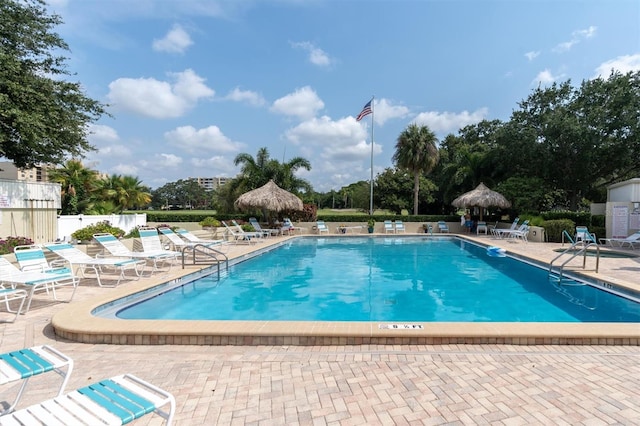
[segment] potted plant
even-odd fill
[[[433,229],[431,224],[427,223],[426,223],[422,225],[422,227],[424,231],[424,233],[432,233],[432,229]]]
[[[377,222],[372,218],[370,218],[367,223],[368,227],[368,231],[369,233],[373,233],[374,231],[375,222]]]

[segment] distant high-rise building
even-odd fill
[[[24,169],[17,168],[13,162],[5,161],[0,163],[0,178],[5,179],[17,180],[31,182],[48,182],[48,170],[52,167],[44,165],[39,165],[32,168]]]
[[[226,184],[230,178],[224,177],[199,177],[195,178],[189,178],[191,179],[195,179],[199,185],[203,188],[207,190],[213,190],[217,188]]]

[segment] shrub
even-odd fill
[[[209,216],[199,222],[199,225],[205,228],[207,227],[216,228],[221,226],[221,222],[216,219],[216,218]]]
[[[13,253],[15,247],[21,245],[29,245],[33,244],[33,240],[29,238],[25,237],[14,237],[10,236],[5,239],[0,239],[0,255],[8,254]]]
[[[115,227],[111,226],[110,222],[104,221],[80,229],[72,233],[71,236],[75,239],[79,241],[90,241],[93,239],[93,235],[99,233],[109,233],[113,235],[118,238],[122,237],[126,233],[122,229]]]
[[[575,232],[575,224],[572,220],[566,219],[560,219],[556,220],[548,220],[542,223],[542,226],[545,230],[548,242],[562,242],[562,232],[567,231],[572,238]]]

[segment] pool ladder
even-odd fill
[[[582,265],[582,269],[586,269],[586,261],[589,248],[595,247],[596,251],[596,257],[595,272],[597,273],[599,268],[600,252],[600,246],[591,239],[583,239],[575,241],[563,230],[563,242],[565,234],[572,243],[570,247],[563,251],[550,262],[548,274],[549,279],[557,280],[559,284],[562,284],[565,266],[576,257],[582,255],[583,259]],[[562,258],[568,256],[562,263],[557,266],[557,270],[554,270],[554,263]]]
[[[184,269],[188,258],[190,258],[193,265],[199,264],[206,265],[217,265],[217,271],[218,281],[220,278],[220,265],[224,263],[225,271],[228,271],[229,258],[223,253],[210,246],[203,244],[194,244],[196,245],[186,247],[182,249],[182,269]]]

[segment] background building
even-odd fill
[[[0,179],[17,180],[31,182],[48,182],[48,170],[52,167],[45,165],[41,165],[27,169],[18,169],[12,162],[6,161],[0,161]]]
[[[230,178],[226,177],[199,177],[195,178],[188,178],[191,179],[195,179],[199,185],[203,188],[207,190],[213,190],[217,188],[226,184]]]

